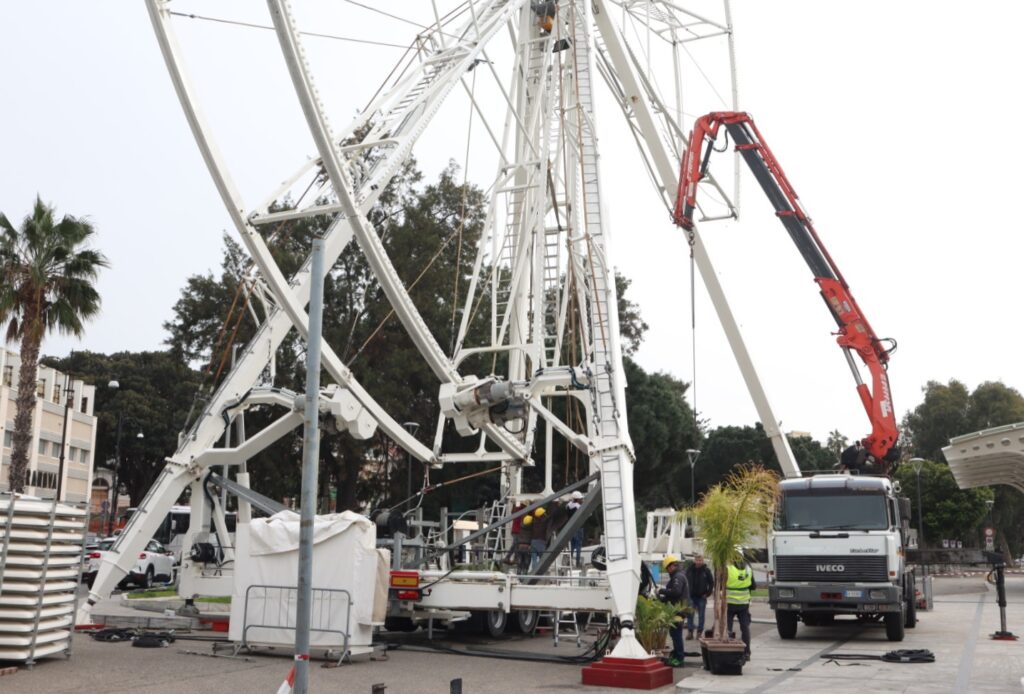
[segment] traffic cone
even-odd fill
[[[277,694],[292,694],[295,678],[295,667],[294,664],[288,675],[277,691]]]

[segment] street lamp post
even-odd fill
[[[691,469],[691,505],[695,505],[695,465],[701,451],[697,449],[687,449],[685,452],[688,458]]]
[[[59,457],[59,466],[56,491],[56,501],[61,500],[65,462],[65,448],[67,440],[68,419],[73,400],[73,390],[71,387],[71,379],[70,374],[66,374],[66,380],[63,392],[65,400],[65,405],[62,429],[62,434]]]
[[[412,495],[412,459],[411,452],[407,451],[407,482],[406,499],[409,499]],[[403,423],[403,426],[410,435],[415,436],[420,426],[419,423],[410,421]]]
[[[121,460],[120,450],[123,421],[123,409],[119,406],[116,432],[113,483],[111,486],[113,496],[108,518],[107,536],[112,535],[113,533],[114,520],[116,516],[119,492],[119,471]],[[114,391],[119,390],[119,382],[116,380],[110,380],[107,387]]]
[[[920,477],[924,461],[922,458],[910,458],[910,462],[916,474],[916,485],[918,525],[918,548],[922,550],[924,537],[923,532],[923,511],[921,497],[921,486]]]
[[[988,550],[989,539],[991,539],[992,551],[996,550],[995,549],[994,520],[993,510],[995,501],[991,499],[985,501],[988,511],[988,526],[992,531],[991,538],[986,537],[986,550]]]

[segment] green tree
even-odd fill
[[[107,267],[107,260],[100,252],[86,247],[95,233],[91,224],[83,219],[66,215],[57,221],[55,209],[37,197],[33,210],[23,221],[19,228],[15,228],[4,214],[0,214],[0,322],[7,323],[6,341],[20,340],[20,364],[8,489],[17,492],[24,491],[32,432],[32,420],[36,402],[37,373],[41,343],[46,334],[53,331],[78,336],[82,336],[85,321],[99,314],[100,298],[94,286],[100,268]]]
[[[910,443],[904,448],[914,455],[931,460],[943,461],[941,450],[954,437],[983,429],[1024,421],[1024,397],[1016,390],[1000,382],[984,382],[971,392],[959,381],[951,380],[946,385],[930,380],[923,389],[925,394],[924,401],[903,419],[904,437]],[[1009,486],[1000,485],[995,488],[994,515],[998,541],[1003,551],[1015,555],[1024,549],[1024,494]]]
[[[618,301],[618,312],[622,353],[627,356],[631,356],[635,354],[643,340],[649,326],[643,319],[638,305],[626,298],[626,294],[633,281],[616,272],[615,275],[616,289]]]
[[[947,445],[950,438],[970,431],[968,420],[968,409],[970,398],[966,385],[952,378],[946,385],[935,381],[929,381],[923,389],[924,395],[923,402],[905,416],[902,427],[903,431],[904,449],[917,456],[933,460],[941,460],[941,448]]]
[[[700,447],[701,435],[690,406],[684,398],[689,385],[665,373],[647,373],[628,357],[624,361],[627,384],[626,397],[629,431],[635,449],[634,494],[638,508],[677,507],[690,501],[690,474],[685,450]]]
[[[178,448],[178,433],[183,428],[200,381],[200,375],[167,351],[141,352],[122,352],[109,355],[85,351],[73,351],[69,356],[57,359],[49,357],[44,360],[46,364],[96,385],[94,412],[97,417],[96,451],[93,458],[96,465],[109,465],[117,471],[118,481],[126,486],[132,504],[138,504],[164,466],[166,456]],[[117,425],[119,415],[123,420],[120,461],[115,460]],[[118,381],[119,387],[115,390],[107,386],[112,379]]]
[[[962,540],[970,546],[978,546],[982,540],[978,530],[987,513],[986,501],[995,498],[992,490],[986,487],[960,490],[947,464],[927,460],[923,463],[920,477],[921,487],[921,508],[917,508],[917,476],[912,466],[904,465],[896,469],[895,478],[899,482],[904,493],[910,498],[914,507],[913,527],[917,528],[918,515],[923,508],[924,541],[927,545],[936,546],[942,538]]]
[[[829,433],[825,448],[828,450],[834,461],[838,462],[842,452],[849,446],[849,439],[836,429]]]
[[[451,350],[462,315],[462,301],[472,276],[475,248],[486,219],[486,197],[477,187],[462,184],[455,165],[447,167],[436,180],[425,186],[413,163],[392,183],[370,215],[397,272],[428,327],[444,350]],[[370,393],[398,420],[420,423],[420,436],[427,435],[438,416],[438,382],[396,317],[358,247],[351,243],[332,267],[325,282],[325,338]],[[173,318],[165,324],[170,350],[188,361],[208,367],[207,387],[215,384],[228,341],[238,319],[236,344],[248,340],[256,325],[249,317],[235,318],[245,294],[237,290],[248,261],[241,247],[225,237],[225,255],[220,272],[191,277],[174,308]],[[355,508],[366,502],[394,504],[405,495],[405,456],[381,435],[362,443],[345,434],[324,434],[321,446],[321,481],[338,486],[338,508]],[[325,229],[329,219],[315,218],[292,222],[265,237],[285,276],[295,272],[308,253],[311,238]],[[273,496],[294,495],[298,479],[298,454],[301,431],[282,440],[276,453],[257,456],[250,467],[254,484],[259,483],[257,470],[272,467],[277,473],[260,489]],[[460,510],[477,506],[482,499],[497,496],[497,474],[442,488],[423,504],[428,512],[441,505]],[[277,352],[276,385],[301,391],[304,380],[303,344],[292,333]],[[635,350],[647,328],[636,306],[626,298],[627,280],[618,281],[624,349]],[[554,459],[567,462],[556,470],[555,480],[578,477],[578,454],[557,441]],[[468,346],[488,334],[490,302],[483,301],[469,323]],[[502,358],[474,357],[463,363],[463,371],[485,375],[502,370]],[[388,454],[396,461],[396,475],[368,475],[367,464]],[[444,450],[475,449],[476,439],[464,441],[451,429],[444,431]],[[462,465],[429,472],[432,483],[468,474]],[[418,489],[426,471],[414,462],[414,487]],[[534,449],[543,451],[543,428]],[[693,419],[688,411],[679,415],[680,421]],[[528,475],[542,474],[539,467],[528,470]],[[577,422],[570,410],[565,419]],[[672,395],[683,407],[682,396]]]

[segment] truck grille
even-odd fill
[[[776,581],[801,581],[814,582],[819,581],[856,582],[888,582],[886,556],[861,556],[840,555],[836,556],[775,556]]]

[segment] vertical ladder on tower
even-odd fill
[[[615,372],[619,364],[618,355],[613,353],[612,344],[619,337],[612,334],[616,324],[609,313],[618,309],[609,303],[615,289],[610,285],[614,278],[604,256],[605,243],[601,204],[598,157],[594,131],[592,81],[590,52],[590,28],[585,20],[585,13],[577,11],[576,38],[573,44],[576,67],[576,101],[575,122],[578,130],[583,219],[586,248],[582,250],[589,305],[589,321],[593,348],[591,358],[593,372],[590,377],[593,412],[593,435],[599,450],[597,456],[601,472],[606,548],[609,562],[628,558],[629,533],[622,465],[630,463],[622,448],[629,435],[620,428],[620,409],[625,405],[618,400],[616,380],[624,376]]]

